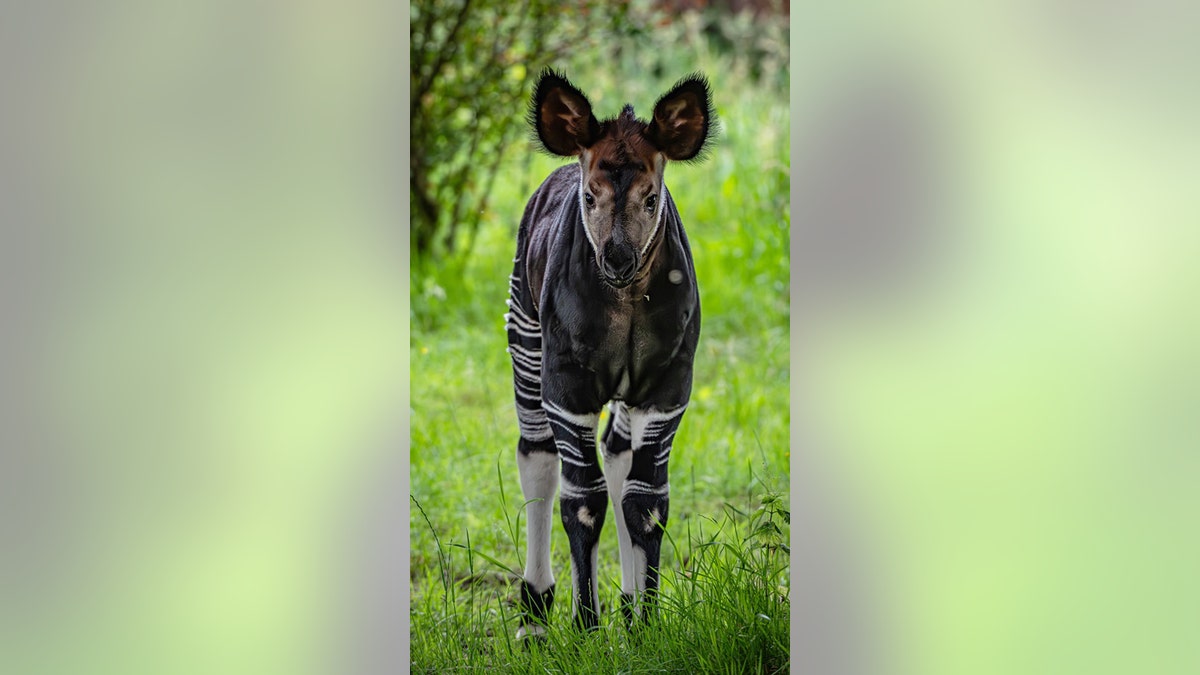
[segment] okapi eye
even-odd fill
[[[656,195],[652,195],[647,198],[645,203],[645,207],[649,212],[653,212],[657,203],[657,199]]]
[[[585,192],[584,195],[584,199],[586,204],[589,208],[594,206],[594,198],[591,193]]]

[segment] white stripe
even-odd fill
[[[518,422],[522,437],[529,441],[543,441],[551,439],[553,435],[551,430],[546,426],[536,420],[526,420],[518,418]]]
[[[536,412],[545,420],[544,410],[541,407],[541,394],[536,382],[529,384],[518,380],[514,382],[514,394],[526,401],[525,408]],[[519,405],[522,402],[518,401]]]
[[[518,376],[514,378],[514,393],[525,398],[529,401],[529,407],[537,408],[540,412],[544,412],[541,407],[541,395],[540,380],[535,377],[528,377],[518,372]]]
[[[514,388],[518,391],[526,391],[528,397],[536,399],[536,404],[540,409],[541,405],[541,393],[540,380],[536,372],[516,372],[517,377],[514,377]],[[518,366],[514,371],[525,371]]]
[[[630,408],[630,421],[632,445],[635,451],[643,446],[647,437],[653,438],[670,421],[682,415],[687,406],[686,405],[664,411],[655,410],[650,408]]]
[[[564,477],[560,477],[560,493],[564,496],[574,498],[584,497],[590,494],[603,493],[607,491],[607,486],[603,475],[599,478],[586,486],[579,486],[572,483]]]
[[[522,337],[531,338],[541,338],[541,332],[539,331],[525,330],[515,323],[506,323],[504,327],[508,330],[511,330]]]
[[[517,412],[519,420],[535,426],[544,427],[549,430],[549,424],[542,411],[534,408],[518,405]]]
[[[579,205],[581,221],[586,236],[592,247],[594,253],[599,252],[591,233],[585,213],[584,198],[583,172],[581,167],[578,196],[577,200]],[[588,150],[583,150],[581,154],[581,166],[586,166],[589,162],[590,154]]]
[[[610,414],[612,431],[618,436],[628,439],[630,435],[628,420],[628,407],[623,403],[615,400],[610,406]]]
[[[514,379],[514,386],[523,388],[527,393],[528,397],[538,399],[540,405],[541,394],[540,385],[540,381],[535,370],[531,372],[518,364],[514,364],[514,371],[516,375]]]
[[[669,483],[664,483],[663,485],[656,487],[647,482],[638,480],[628,479],[624,484],[622,491],[623,496],[630,494],[640,494],[665,495],[669,493]]]
[[[653,241],[661,223],[663,210],[665,208],[666,196],[665,179],[660,185],[660,192],[656,214],[655,224],[649,237],[639,254],[639,258],[643,257]],[[662,178],[662,169],[665,161],[662,154],[656,154],[655,159],[656,171],[660,179]]]
[[[506,329],[520,331],[525,335],[529,337],[541,337],[541,327],[534,322],[527,320],[522,320],[518,317],[514,316],[510,313],[505,315],[506,320],[504,325]]]
[[[523,355],[530,356],[530,357],[537,356],[540,358],[542,351],[540,344],[535,347],[524,346],[518,343],[509,344],[508,348],[510,353],[515,350]]]
[[[576,427],[569,424],[564,424],[561,420],[548,416],[551,424],[557,428],[561,429],[564,435],[568,435],[575,439],[580,439],[580,434],[576,432]]]
[[[594,432],[597,420],[599,416],[598,413],[584,413],[582,414],[569,412],[554,404],[548,401],[544,401],[543,406],[549,414],[559,419],[570,423],[577,427],[581,427],[590,429]]]
[[[540,391],[540,364],[527,365],[514,359],[513,365],[514,371],[517,376],[514,381],[519,382],[529,388]]]
[[[511,344],[507,350],[510,355],[517,355],[528,361],[540,364],[542,351],[541,349],[534,349],[525,347],[518,344]]]
[[[510,349],[510,355],[514,363],[519,365],[526,369],[532,370],[536,372],[540,370],[541,361],[540,357],[536,357],[532,354],[540,355],[540,350],[532,353],[528,350],[518,347],[516,350]]]
[[[568,441],[563,439],[558,439],[556,442],[556,446],[560,453],[564,458],[568,456],[582,460],[583,460],[583,454]]]
[[[560,454],[562,461],[576,466],[583,467],[588,467],[593,465],[586,462],[570,457]]]
[[[517,404],[518,412],[548,425],[548,420],[544,412],[541,408],[538,400],[519,392],[515,392],[521,400],[517,400]]]
[[[624,438],[629,439],[631,436],[631,430],[629,424],[628,413],[622,414],[615,418],[613,427],[615,433]]]
[[[535,321],[524,312],[519,303],[512,303],[510,299],[508,304],[510,311],[504,314],[505,320],[515,322],[527,328],[537,328],[539,324]]]
[[[518,424],[521,436],[529,441],[535,442],[547,440],[553,437],[552,432],[549,427],[545,422],[534,419],[523,418],[518,410]]]
[[[519,380],[524,380],[529,386],[540,385],[540,362],[527,360],[515,356],[512,360],[514,371]]]
[[[531,405],[541,408],[541,394],[540,381],[535,374],[523,373],[517,373],[517,377],[514,378],[514,392],[521,395],[530,400]]]

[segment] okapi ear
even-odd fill
[[[707,80],[702,74],[696,73],[684,78],[658,100],[654,107],[653,118],[645,132],[646,138],[669,159],[675,161],[702,160],[705,156],[703,152],[716,129],[716,115],[712,105],[711,94]]]
[[[530,108],[530,121],[542,146],[551,153],[562,156],[574,156],[580,154],[581,150],[591,146],[600,137],[600,126],[586,97],[563,76],[548,68],[540,76]]]

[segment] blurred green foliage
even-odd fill
[[[528,65],[530,79],[545,65],[562,70],[589,96],[598,117],[614,116],[625,103],[633,103],[643,118],[658,96],[685,74],[701,70],[711,79],[721,129],[710,160],[698,167],[669,167],[666,181],[674,194],[697,255],[708,262],[698,266],[706,310],[704,324],[727,320],[746,327],[772,324],[786,314],[788,269],[788,74],[786,59],[763,57],[712,38],[710,26],[722,16],[690,11],[670,18],[647,3],[629,3],[623,32],[614,32],[594,49],[569,49],[555,61]],[[411,273],[413,292],[410,314],[416,332],[492,324],[503,301],[519,222],[527,199],[546,176],[566,161],[536,151],[531,141],[517,141],[504,152],[491,153],[499,179],[493,181],[473,231],[462,225],[456,232],[457,253],[412,251]],[[529,136],[525,115],[531,90],[527,89],[504,110],[492,111],[510,137]],[[745,46],[769,44],[769,54],[787,54],[788,35],[785,22],[756,21],[758,38]],[[463,148],[446,147],[452,165],[471,167]],[[748,304],[741,284],[728,282],[734,275],[754,282],[758,289]],[[742,312],[765,299],[770,298],[771,313]],[[725,18],[735,32],[748,19]],[[734,312],[708,312],[722,304]],[[443,210],[456,208],[452,200],[441,204]],[[479,173],[467,173],[479,184]]]
[[[543,65],[553,64],[571,50],[590,50],[628,22],[629,5],[592,0],[568,2],[529,0],[519,5],[488,0],[437,0],[411,3],[410,166],[410,240],[415,259],[448,254],[460,245],[460,236],[471,238],[488,206],[488,196],[510,143],[519,135],[528,89]]]
[[[462,0],[412,3],[411,77],[410,236],[414,277],[422,276],[428,266],[470,256],[479,228],[496,208],[491,196],[499,175],[507,175],[506,164],[532,149],[518,140],[529,133],[525,117],[532,86],[542,68],[584,62],[587,70],[604,70],[628,74],[624,89],[637,93],[639,80],[681,76],[697,66],[679,62],[667,45],[693,45],[698,41],[726,58],[725,67],[773,87],[786,88],[788,48],[786,21],[716,10],[676,14],[649,0],[613,3],[593,0],[575,0],[570,3],[530,0],[518,6],[485,0]]]
[[[861,96],[883,85],[922,112],[932,132],[916,150],[935,164],[920,266],[818,303],[796,304],[796,385],[811,414],[805,425],[829,441],[827,459],[844,479],[837,487],[854,513],[864,552],[858,559],[869,598],[859,627],[880,637],[870,672],[937,674],[1200,672],[1195,636],[1200,622],[1200,490],[1200,349],[1200,190],[1199,116],[1200,9],[1193,4],[996,3],[817,6],[805,16],[794,62],[801,71],[793,106],[798,159],[829,143],[857,101],[875,104],[866,119],[887,119],[881,97]],[[843,205],[876,204],[882,191],[865,170],[831,186],[844,192]],[[868,126],[826,155],[835,160],[858,148],[866,158],[883,143],[854,144],[877,130]],[[859,255],[837,261],[860,280],[874,272]],[[873,224],[888,234],[896,214],[877,208]],[[826,225],[802,216],[797,201],[797,234]]]
[[[8,409],[10,390],[23,404],[21,440],[0,445],[0,672],[25,674],[246,673],[355,672],[327,664],[351,660],[341,605],[361,576],[346,569],[365,474],[376,475],[382,437],[402,435],[406,375],[403,244],[390,200],[396,179],[379,168],[394,165],[403,86],[395,33],[404,11],[363,2],[259,4],[214,2],[21,5],[0,9],[0,76],[6,96],[0,173],[23,177],[25,213],[0,198],[0,239],[32,240],[24,282],[11,288],[28,309],[4,313],[5,333],[15,323],[28,333],[28,348],[3,361],[0,396]],[[8,144],[10,119],[22,135]],[[383,454],[403,455],[402,442]]]

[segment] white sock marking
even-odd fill
[[[630,450],[613,456],[606,456],[605,467],[609,495],[615,509],[621,571],[621,587],[623,593],[632,593],[636,590],[634,577],[632,544],[625,519],[622,503],[623,497],[623,486],[630,469],[633,454]]]
[[[530,502],[527,507],[527,548],[524,577],[537,593],[545,592],[555,581],[550,562],[550,540],[554,499],[560,469],[558,459],[554,454],[538,452],[527,455],[518,454],[518,465],[524,499]]]

